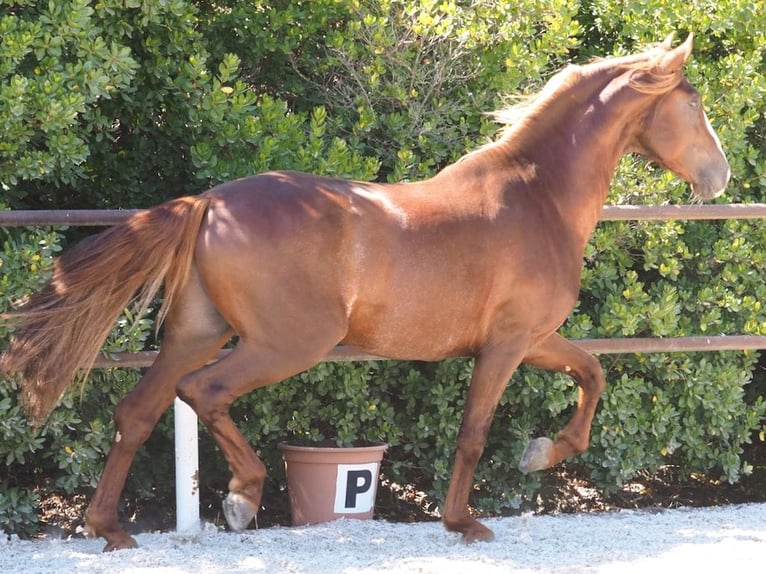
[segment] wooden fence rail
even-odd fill
[[[583,339],[572,341],[591,353],[601,354],[759,350],[766,349],[766,336],[727,335],[688,337]],[[669,205],[661,206],[605,206],[601,221],[647,220],[652,221],[686,220],[757,219],[766,219],[766,204],[744,204]],[[30,210],[0,211],[0,226],[66,225],[71,226],[106,226],[116,224],[141,211],[137,209],[121,210]],[[145,367],[150,365],[157,355],[154,350],[135,353],[118,353],[100,357],[94,365],[98,368],[123,367]],[[358,352],[347,347],[339,346],[326,357],[325,361],[349,361],[382,359],[376,356]],[[222,350],[219,357],[229,351]]]
[[[585,350],[594,354],[664,353],[675,352],[724,351],[737,351],[766,349],[766,336],[731,335],[655,338],[619,338],[597,339],[580,339],[572,341]],[[115,353],[99,357],[94,364],[94,368],[130,367],[139,368],[151,366],[159,352],[155,351],[143,351],[134,353]],[[386,358],[358,351],[347,346],[337,346],[323,360],[328,362],[349,361],[386,360]],[[231,350],[225,349],[218,352],[214,360],[219,360],[228,354]]]
[[[710,220],[733,219],[755,219],[766,218],[766,203],[746,204],[663,205],[665,206],[631,205],[605,206],[600,220],[605,221],[648,220],[652,221],[669,220]],[[66,225],[77,226],[106,226],[116,224],[141,211],[140,209],[107,209],[103,210],[22,210],[0,211],[0,226]]]

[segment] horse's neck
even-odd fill
[[[539,180],[538,188],[546,194],[585,242],[592,233],[600,217],[614,173],[649,102],[649,96],[641,96],[626,87],[627,79],[605,69],[591,79],[593,86],[590,92],[579,85],[573,93],[562,95],[528,126],[517,134],[511,130],[496,148],[486,150],[496,154],[503,150],[513,165],[522,166],[528,172],[534,172]]]
[[[471,201],[509,207],[519,205],[521,195],[543,202],[560,213],[562,221],[584,246],[599,220],[615,170],[651,101],[652,96],[640,95],[627,87],[627,75],[600,64],[584,73],[578,69],[569,70],[559,80],[562,90],[552,89],[545,104],[507,131],[501,139],[465,156],[458,162],[448,167],[429,183],[427,189],[436,190],[442,198],[453,191],[459,191],[455,200],[464,201],[467,195],[473,194]],[[583,77],[570,82],[578,72]]]

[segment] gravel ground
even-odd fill
[[[343,573],[347,574],[400,573],[445,574],[544,573],[612,573],[691,572],[695,574],[730,572],[762,572],[766,563],[766,504],[747,504],[714,508],[655,511],[624,511],[563,515],[525,516],[485,520],[496,533],[496,541],[466,546],[435,522],[406,524],[380,521],[345,520],[299,528],[276,527],[236,534],[221,531],[208,523],[197,534],[151,533],[138,534],[139,549],[102,554],[103,540],[77,538],[61,539],[21,540],[0,536],[0,572],[34,574],[80,573],[85,574],[200,574],[280,573],[303,574]]]

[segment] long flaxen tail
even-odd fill
[[[158,318],[159,326],[187,278],[192,264],[197,236],[210,201],[205,195],[173,200],[137,214],[122,223],[85,240],[54,261],[52,276],[40,292],[33,295],[17,309],[0,316],[0,320],[15,323],[8,347],[0,357],[0,372],[20,375],[21,402],[31,420],[37,425],[50,413],[68,386],[79,377],[86,377],[120,313],[135,300],[138,318],[143,314],[164,282],[164,295]]]

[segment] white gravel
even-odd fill
[[[63,539],[21,540],[0,536],[0,572],[34,574],[80,573],[85,574],[210,574],[269,573],[314,574],[333,573],[356,574],[386,573],[456,574],[535,573],[662,573],[666,572],[721,573],[759,573],[766,569],[766,504],[750,504],[703,509],[678,509],[658,512],[628,511],[551,516],[524,515],[519,517],[484,520],[496,533],[496,541],[465,546],[438,523],[403,524],[380,521],[345,520],[299,528],[278,527],[233,534],[206,525],[198,534],[148,533],[137,535],[139,549],[102,554],[103,539]]]

